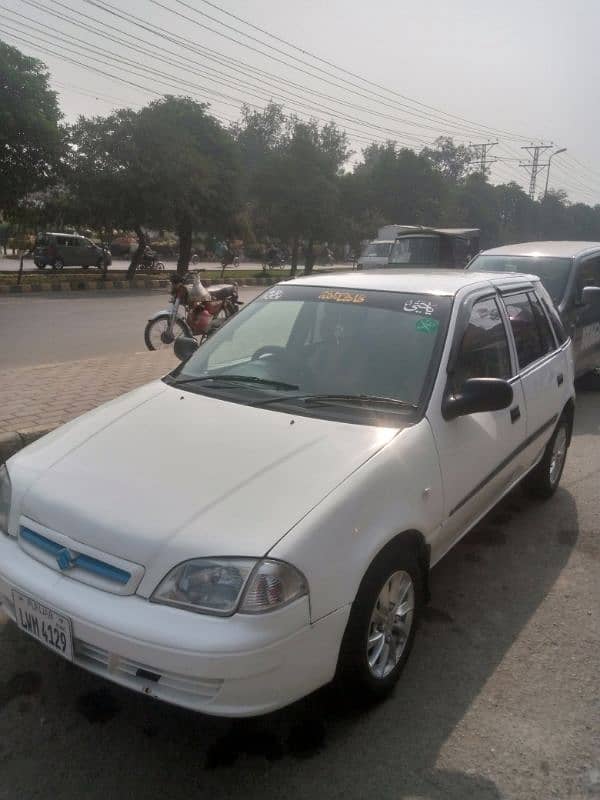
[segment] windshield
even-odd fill
[[[558,305],[563,298],[571,266],[571,259],[564,258],[522,256],[489,255],[479,255],[468,265],[468,270],[490,272],[515,272],[537,275],[552,298],[553,302]]]
[[[387,258],[390,252],[392,246],[392,242],[370,242],[365,248],[362,254],[363,257],[380,257]]]
[[[187,361],[172,373],[168,381],[185,389],[240,402],[285,410],[286,406],[299,407],[314,416],[354,417],[351,421],[364,421],[365,413],[413,414],[426,393],[445,334],[451,301],[446,297],[386,292],[349,290],[283,284],[270,289],[237,314]]]
[[[398,266],[409,265],[421,265],[426,264],[433,265],[437,265],[439,260],[439,239],[436,237],[424,237],[403,237],[398,239],[394,242],[389,261],[390,265]]]

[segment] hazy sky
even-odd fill
[[[528,185],[528,174],[517,165],[523,144],[542,139],[569,150],[553,160],[549,185],[566,189],[571,199],[592,203],[600,202],[600,107],[599,0],[504,0],[498,4],[485,0],[373,0],[369,3],[352,0],[212,0],[214,4],[304,49],[389,90],[378,89],[268,37],[198,0],[0,0],[0,38],[47,62],[66,117],[108,113],[114,106],[141,104],[163,92],[187,94],[210,101],[214,114],[229,119],[238,118],[240,99],[262,107],[270,97],[303,116],[331,119],[349,129],[354,149],[359,152],[366,139],[394,138],[418,148],[445,132],[463,143],[500,140],[490,154],[503,158],[491,168],[494,181],[514,179]],[[133,15],[164,32],[162,38],[118,17]],[[145,55],[125,47],[126,33],[143,38]],[[261,40],[253,41],[208,19],[207,14]],[[94,52],[69,52],[77,43],[59,38],[68,33]],[[64,55],[115,76],[100,75],[62,59]],[[69,20],[91,24],[76,12],[94,17],[93,32],[77,28]],[[199,26],[207,25],[251,46],[254,51]],[[307,75],[268,56],[290,62],[315,75]],[[67,18],[61,20],[41,10],[42,5]],[[436,112],[401,98],[400,94],[434,108]],[[31,41],[27,44],[10,37],[11,31]],[[119,77],[141,85],[142,89],[118,82]],[[113,55],[133,61],[135,65],[118,63]],[[29,21],[5,12],[4,8],[25,16]],[[116,26],[110,32],[99,23]],[[537,185],[543,190],[544,172]],[[468,124],[448,114],[468,119]],[[227,95],[217,98],[208,91]],[[260,76],[250,68],[264,70]]]

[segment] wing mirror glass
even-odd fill
[[[510,406],[513,401],[513,389],[507,381],[495,378],[471,378],[464,383],[459,392],[447,394],[442,405],[442,415],[447,420],[451,420],[461,416],[490,411],[501,410]]]
[[[192,337],[180,336],[175,339],[174,346],[174,350],[175,354],[181,361],[185,361],[191,357],[199,347],[198,342]]]

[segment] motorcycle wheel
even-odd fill
[[[163,314],[148,322],[144,331],[144,338],[147,349],[153,351],[173,347],[174,340],[180,336],[187,335],[187,330],[182,320],[178,318],[174,319],[172,334],[170,338],[167,333],[170,318],[170,314]]]

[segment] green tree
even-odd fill
[[[332,123],[319,127],[316,122],[302,122],[291,118],[285,133],[278,144],[268,154],[261,169],[256,173],[255,190],[259,206],[263,214],[270,222],[274,234],[284,240],[292,242],[292,274],[296,274],[300,242],[305,240],[305,273],[311,273],[316,259],[314,247],[316,242],[326,240],[335,233],[339,210],[341,169],[348,156],[347,136]]]
[[[89,224],[134,229],[138,238],[138,248],[129,267],[128,276],[132,278],[147,241],[143,226],[172,227],[178,232],[180,248],[177,272],[185,273],[190,261],[193,230],[210,228],[222,231],[230,225],[238,205],[238,181],[239,171],[233,139],[207,111],[207,106],[189,99],[167,96],[135,112],[128,108],[106,117],[80,119],[71,131],[70,178],[74,193],[81,205],[81,214],[89,218]]]
[[[453,181],[458,181],[464,179],[472,170],[473,155],[470,149],[463,145],[456,145],[451,137],[441,136],[434,143],[434,148],[423,148],[420,154],[429,159],[433,166],[445,177]]]
[[[54,180],[64,151],[63,134],[59,124],[62,116],[58,105],[56,93],[50,90],[48,83],[48,73],[43,63],[0,41],[0,176],[0,212],[12,213],[27,193],[45,188]]]

